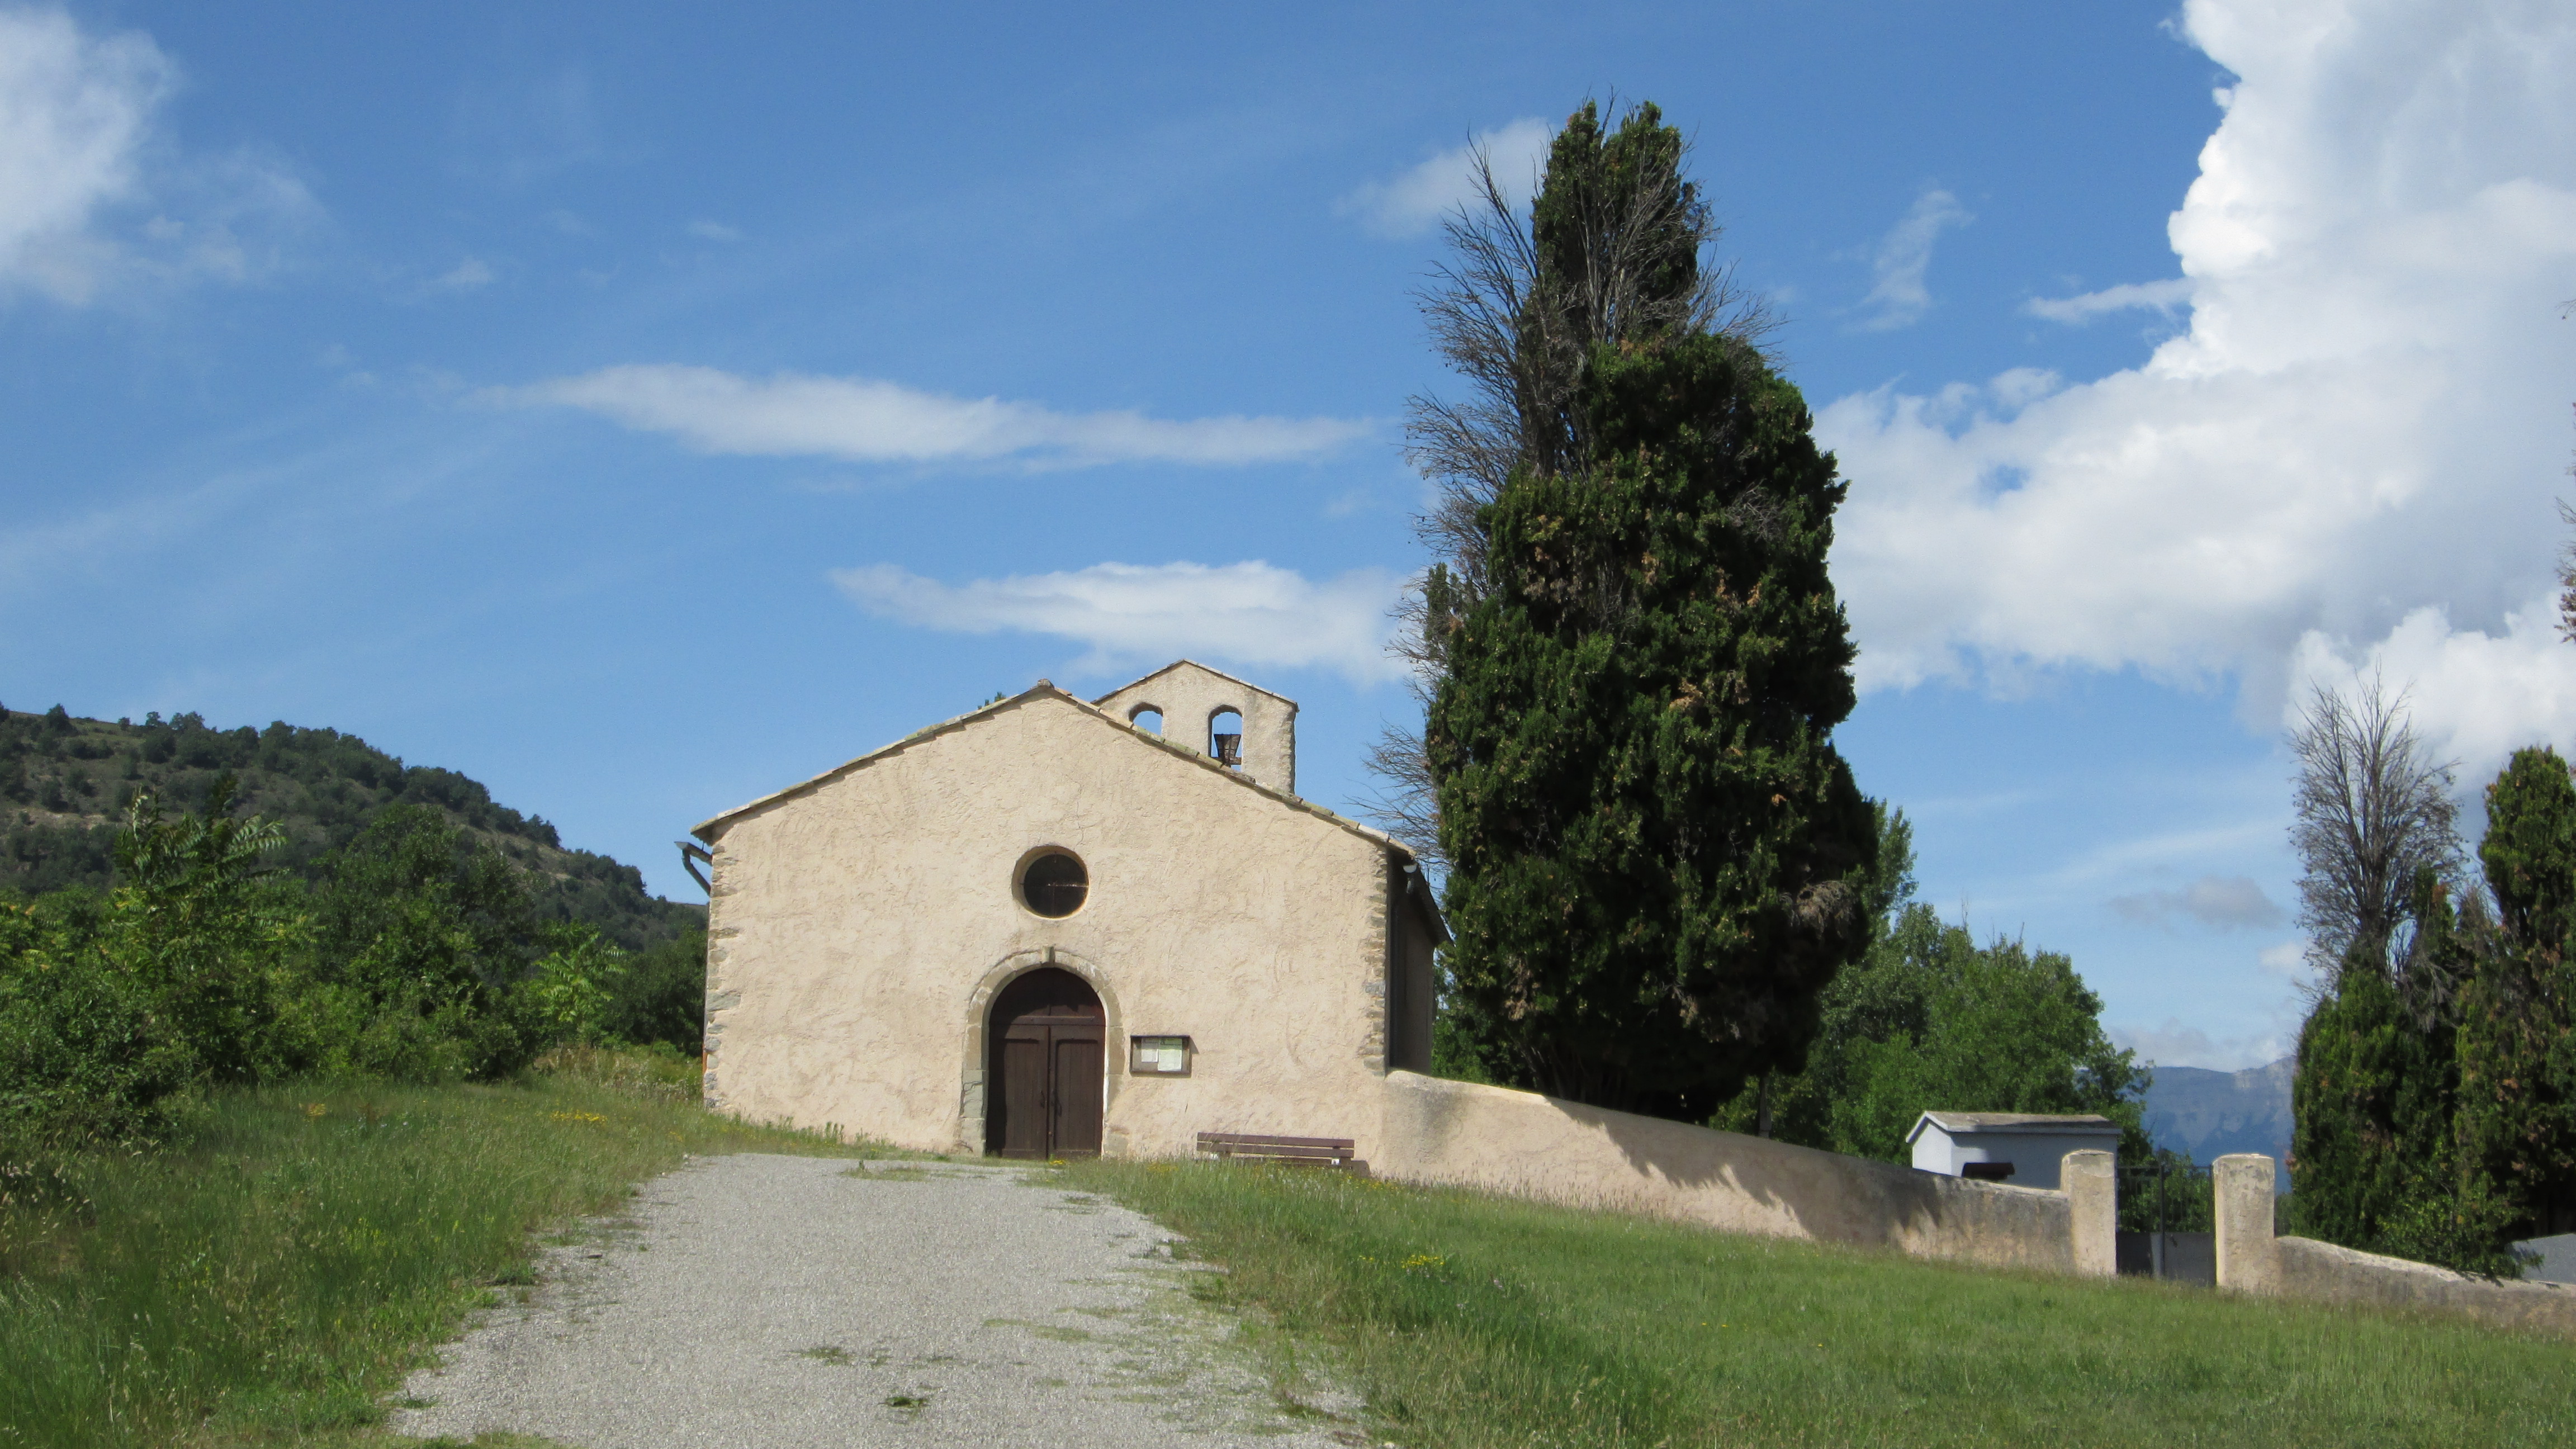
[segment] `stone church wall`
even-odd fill
[[[983,1149],[985,1013],[1008,980],[1050,961],[1091,981],[1108,1015],[1104,1151],[1112,1155],[1186,1155],[1200,1130],[1354,1138],[1374,1149],[1387,1042],[1383,1019],[1389,879],[1385,847],[1330,820],[1243,787],[1213,763],[1128,737],[1128,728],[1054,691],[1030,695],[721,820],[712,832],[708,1089],[710,1104],[749,1119],[842,1129],[933,1152]],[[1014,890],[1020,863],[1047,845],[1072,850],[1089,870],[1089,899],[1075,915],[1051,920],[1027,910]],[[1126,1045],[1132,1035],[1188,1035],[1194,1047],[1186,1076],[1129,1075]]]
[[[1769,1140],[1576,1104],[1535,1093],[1396,1072],[1386,1079],[1386,1114],[1380,1154],[1370,1165],[1379,1176],[1420,1184],[1464,1187],[1560,1204],[1694,1223],[1725,1231],[1894,1249],[1913,1256],[2094,1276],[2114,1273],[2116,1214],[2110,1153],[2078,1152],[2066,1157],[2064,1191],[1978,1182]]]

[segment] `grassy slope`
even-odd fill
[[[491,845],[527,871],[542,915],[591,922],[629,950],[643,949],[704,924],[703,906],[652,897],[635,868],[598,853],[563,849],[553,825],[496,803],[484,785],[454,771],[409,765],[339,731],[273,724],[266,729],[209,729],[192,714],[158,727],[72,717],[60,723],[15,710],[0,720],[0,887],[33,893],[73,885],[107,888],[114,835],[133,796],[149,789],[174,810],[195,810],[213,779],[228,769],[238,777],[237,813],[262,815],[286,826],[290,843],[275,863],[310,877],[324,854],[351,839],[378,810],[397,802],[440,808],[474,840]]]
[[[693,1102],[695,1059],[673,1060],[654,1078],[639,1056],[599,1058],[512,1086],[304,1086],[222,1095],[190,1145],[157,1154],[81,1156],[33,1178],[20,1169],[0,1180],[0,1445],[89,1446],[302,1444],[336,1446],[411,1444],[374,1429],[380,1402],[427,1347],[452,1335],[467,1309],[525,1282],[531,1232],[612,1208],[640,1179],[676,1166],[685,1155],[747,1150],[856,1153],[813,1137],[750,1127],[705,1112]]]
[[[1347,1385],[1365,1394],[1384,1436],[1408,1446],[1905,1445],[2460,1445],[2576,1443],[2576,1346],[2448,1321],[2292,1305],[2130,1280],[2107,1284],[1980,1270],[1345,1178],[1338,1174],[1189,1165],[1093,1163],[1068,1169],[1075,1184],[1116,1197],[1192,1238],[1196,1254],[1228,1266],[1222,1295],[1268,1314],[1282,1342],[1326,1345]]]

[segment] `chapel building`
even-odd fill
[[[1364,1159],[1379,1135],[1386,1072],[1429,1067],[1434,949],[1447,935],[1418,864],[1404,845],[1295,795],[1295,702],[1185,660],[1087,703],[1045,682],[698,825],[711,873],[705,1091],[710,1105],[748,1119],[837,1128],[915,1149],[1022,1157],[1186,1155],[1208,1131],[1354,1139]]]

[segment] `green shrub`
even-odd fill
[[[600,1025],[605,1036],[639,1045],[662,1043],[695,1057],[703,1051],[706,966],[706,939],[703,930],[684,931],[678,938],[630,956],[612,984]]]
[[[96,920],[82,918],[94,898],[85,892],[70,900],[42,898],[36,903],[0,902],[0,1157],[60,1140],[127,1141],[159,1135],[170,1098],[198,1076],[198,1058],[187,1041],[154,1014],[149,993],[98,946]]]
[[[110,898],[78,888],[0,907],[0,1133],[15,1142],[134,1141],[159,1136],[191,1088],[299,1076],[432,1082],[509,1076],[554,1045],[630,1035],[696,1050],[703,943],[648,955],[640,981],[631,982],[626,956],[590,923],[539,920],[523,872],[430,807],[388,806],[326,865],[319,887],[270,873],[261,863],[281,839],[271,824],[230,817],[231,785],[219,777],[196,814],[166,819],[152,796],[138,798],[115,845],[121,884]]]

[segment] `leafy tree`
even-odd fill
[[[1925,1110],[2101,1114],[2130,1128],[2132,1160],[2144,1157],[2137,1096],[2146,1083],[2130,1052],[2114,1047],[2099,1025],[2100,1003],[2061,952],[2032,952],[2020,941],[1998,939],[1980,948],[1964,925],[1943,924],[1928,906],[1914,903],[1901,914],[1890,937],[1827,1000],[1832,1019],[1802,1082],[1809,1101],[1785,1093],[1784,1112],[1807,1106],[1814,1118],[1781,1136],[1890,1161],[1911,1160],[1905,1137]]]
[[[1880,809],[1878,861],[1868,899],[1880,929],[1864,960],[1839,974],[1821,996],[1820,1027],[1803,1069],[1773,1084],[1771,1135],[1800,1144],[1899,1163],[1911,1160],[1906,1136],[1924,1110],[2101,1114],[2124,1124],[2123,1157],[2144,1162],[2149,1148],[2138,1122],[2146,1076],[2128,1051],[2113,1046],[2099,1023],[2101,1004],[2062,953],[2030,950],[2020,941],[1998,939],[1981,948],[1964,925],[1943,924],[1929,907],[1913,900],[1911,830],[1900,811]],[[1739,1132],[1757,1130],[1762,1096],[1750,1088],[1721,1110],[1711,1124]]]
[[[2492,970],[2494,932],[2475,893],[2456,905],[2452,881],[2460,859],[2450,765],[2433,759],[2407,719],[2404,703],[2373,680],[2355,701],[2319,688],[2290,740],[2300,764],[2292,839],[2303,860],[2303,918],[2322,980],[2301,1036],[2293,1092],[2290,1222],[2301,1232],[2340,1244],[2477,1271],[2514,1272],[2505,1244],[2508,1208],[2457,1148],[2457,1115],[2463,1089],[2460,1026],[2464,990],[2476,995]]]
[[[103,904],[87,890],[56,893],[27,906],[0,905],[0,1134],[14,1140],[70,1135],[115,1140],[156,1135],[180,1094],[197,1082],[255,1080],[285,1068],[277,1008],[297,923],[263,887],[261,857],[276,849],[273,825],[230,817],[231,782],[218,778],[199,813],[170,820],[150,796],[136,802],[116,848],[124,885]]]
[[[2364,958],[2342,972],[2334,989],[2321,997],[2302,1027],[2293,1086],[2292,1196],[2290,1223],[2300,1233],[2364,1250],[2414,1257],[2458,1257],[2441,1246],[2443,1209],[2457,1197],[2448,1119],[2457,1076],[2447,1030],[2425,1031],[2405,1008],[2389,974]]]
[[[302,1004],[304,1030],[317,1066],[324,1071],[437,1078],[513,1070],[544,1045],[541,1005],[513,997],[547,947],[519,872],[488,845],[470,845],[444,814],[427,806],[394,806],[383,810],[331,864],[328,883],[318,894],[316,956],[312,989]]]
[[[273,822],[230,815],[235,786],[229,774],[217,777],[197,813],[166,819],[157,798],[144,794],[130,808],[126,828],[117,841],[119,932],[107,947],[156,1002],[171,1029],[200,1055],[199,1070],[216,1080],[250,1080],[278,1066],[274,1026],[278,985],[272,965],[295,928],[256,887],[269,870],[260,862],[283,844],[283,833]]]
[[[1495,1077],[1599,1105],[1702,1118],[1754,1073],[1796,1067],[1816,1023],[1815,995],[1868,940],[1862,892],[1876,847],[1870,810],[1829,738],[1854,703],[1848,630],[1825,569],[1832,514],[1846,488],[1813,440],[1804,400],[1743,340],[1689,327],[1684,311],[1645,309],[1617,346],[1592,340],[1557,410],[1539,409],[1552,452],[1533,447],[1480,518],[1487,532],[1484,590],[1449,631],[1425,739],[1447,856],[1453,1004],[1480,1060]],[[1584,317],[1616,290],[1567,259],[1595,216],[1623,216],[1619,195],[1678,193],[1679,136],[1643,107],[1611,135],[1571,123],[1557,138],[1533,216],[1541,283],[1528,304],[1544,317]],[[1687,296],[1697,269],[1696,232],[1680,223],[1653,230],[1622,285],[1649,301]]]
[[[2497,914],[2492,920],[2474,889],[2458,895],[2430,864],[2420,864],[2402,916],[2404,943],[2391,955],[2358,941],[2303,1029],[2294,1104],[2292,1223],[2301,1231],[2342,1244],[2479,1272],[2516,1273],[2511,1241],[2576,1226],[2576,1037],[2569,1019],[2576,992],[2569,937],[2576,928],[2576,790],[2564,761],[2546,748],[2519,751],[2486,793],[2488,828],[2478,853]]]
[[[606,1035],[605,1022],[613,1006],[616,983],[627,973],[625,953],[602,938],[597,928],[581,923],[553,923],[539,928],[539,936],[552,948],[534,964],[517,988],[524,1019],[538,1042],[595,1044]]]
[[[198,1053],[155,1008],[150,993],[136,976],[118,968],[103,947],[112,913],[108,901],[93,891],[74,889],[28,900],[0,897],[0,1155],[67,1141],[123,1141],[156,1137],[166,1128],[171,1104],[196,1077]]]
[[[2485,794],[2489,825],[2478,854],[2498,911],[2498,935],[2460,1000],[2457,1040],[2458,1109],[2456,1135],[2466,1190],[2489,1201],[2512,1236],[2543,1235],[2576,1228],[2576,788],[2565,761],[2549,748],[2519,750]]]
[[[706,938],[702,931],[692,931],[632,956],[614,983],[601,1023],[604,1033],[637,1045],[666,1044],[692,1056],[704,1050],[704,1016],[706,985]]]

